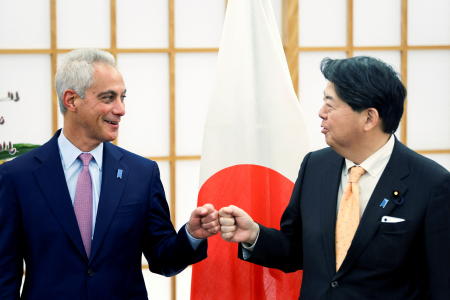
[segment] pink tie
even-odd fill
[[[75,197],[74,204],[74,208],[79,228],[84,246],[88,257],[89,257],[91,248],[92,226],[92,185],[91,178],[89,170],[89,163],[92,159],[92,155],[88,153],[83,153],[79,155],[79,158],[82,162],[83,168],[79,174],[76,187]]]

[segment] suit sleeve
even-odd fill
[[[427,282],[429,286],[428,290],[430,294],[427,298],[435,300],[442,299],[450,299],[450,173],[447,172],[446,176],[437,185],[431,192],[431,200],[426,213],[425,224],[425,246],[427,273]]]
[[[20,228],[20,210],[18,204],[18,200],[15,194],[13,185],[6,171],[7,166],[3,164],[0,168],[0,299],[5,300],[14,300],[19,299],[20,288],[22,280],[23,268],[23,259],[21,254],[20,237],[22,236]]]
[[[157,165],[154,163],[155,167],[152,176],[151,184],[149,193],[150,197],[149,202],[149,215],[144,247],[144,253],[149,263],[149,267],[152,272],[167,276],[173,276],[185,269],[189,265],[197,262],[205,258],[207,254],[207,243],[206,239],[194,250],[188,238],[184,225],[177,234],[171,222],[169,208],[166,200]]]
[[[251,255],[247,260],[256,264],[271,268],[276,268],[286,272],[293,272],[303,268],[302,237],[302,219],[300,206],[302,185],[310,155],[310,153],[305,156],[301,166],[300,171],[293,190],[290,201],[282,216],[280,223],[280,230],[266,227],[260,224],[260,234]],[[242,260],[242,247],[240,244],[239,249],[239,256]]]

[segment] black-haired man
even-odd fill
[[[329,299],[340,300],[385,299],[450,299],[450,173],[438,164],[414,152],[399,142],[393,135],[401,119],[406,92],[405,88],[392,68],[379,60],[367,56],[338,60],[326,59],[322,61],[321,70],[328,82],[319,115],[322,120],[322,132],[329,147],[306,155],[303,161],[290,202],[281,219],[281,230],[270,229],[254,222],[248,214],[236,206],[223,207],[219,212],[222,236],[227,241],[240,242],[239,255],[250,262],[291,272],[300,269],[304,270],[300,299],[308,300]]]

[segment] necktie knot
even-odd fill
[[[79,155],[79,158],[82,162],[83,166],[84,167],[88,166],[93,157],[90,153],[83,153]]]
[[[362,167],[358,166],[353,166],[355,167],[350,168],[350,172],[349,176],[348,181],[352,183],[357,183],[363,174],[366,172]]]

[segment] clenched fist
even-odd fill
[[[219,211],[219,219],[221,235],[224,240],[232,242],[238,242],[252,244],[254,243],[258,235],[259,231],[259,226],[245,211],[240,208],[233,205],[229,205],[231,206],[221,208]]]

